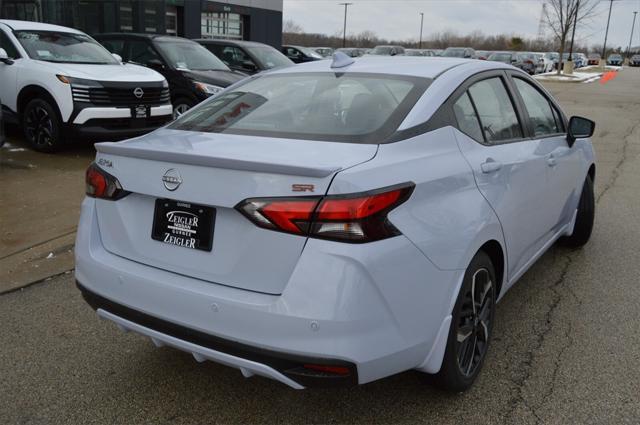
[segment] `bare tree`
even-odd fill
[[[303,27],[291,19],[288,19],[283,22],[283,33],[289,33],[300,34],[304,32]]]
[[[547,6],[544,10],[544,18],[548,26],[553,33],[559,44],[558,76],[561,72],[562,57],[564,53],[567,42],[573,28],[583,23],[593,16],[599,0],[545,0]]]

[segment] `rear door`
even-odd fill
[[[548,230],[553,234],[563,225],[571,220],[577,199],[580,195],[581,183],[575,177],[580,175],[582,167],[579,151],[570,148],[567,142],[562,115],[557,107],[536,83],[525,77],[516,73],[510,73],[516,95],[521,99],[524,106],[524,113],[528,118],[531,136],[539,142],[539,152],[546,154],[546,176],[549,189],[547,196],[547,208],[553,219],[553,226]]]
[[[509,278],[518,272],[543,245],[552,220],[545,206],[547,202],[546,155],[540,148],[540,141],[526,138],[526,128],[508,89],[505,72],[499,71],[482,74],[467,82],[465,89],[452,106],[461,133],[457,133],[460,148],[473,170],[479,189],[497,214],[503,229],[507,249]]]

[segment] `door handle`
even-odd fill
[[[557,160],[553,154],[549,154],[547,158],[547,162],[548,166],[553,167],[557,165]]]
[[[491,158],[488,158],[485,162],[481,164],[481,169],[483,173],[490,173],[495,172],[501,169],[502,167],[502,163],[496,161]]]

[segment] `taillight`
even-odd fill
[[[91,197],[112,200],[118,200],[131,193],[124,190],[118,180],[113,176],[103,170],[94,163],[91,163],[87,169],[85,177],[86,185],[86,195]]]
[[[268,229],[317,238],[356,243],[370,242],[395,236],[400,234],[397,228],[390,223],[387,216],[390,211],[407,200],[413,191],[414,183],[407,183],[364,193],[344,195],[332,195],[321,197],[263,198],[246,199],[235,207],[256,225]]]

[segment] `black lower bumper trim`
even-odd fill
[[[269,366],[305,387],[318,387],[353,386],[358,384],[357,369],[355,364],[341,360],[301,356],[264,349],[225,339],[160,319],[111,301],[89,290],[80,283],[76,281],[77,286],[80,290],[84,299],[94,310],[101,309],[137,324],[156,331],[194,344],[237,357],[257,362]],[[336,366],[349,369],[349,374],[338,375],[316,372],[303,368],[305,364]]]

